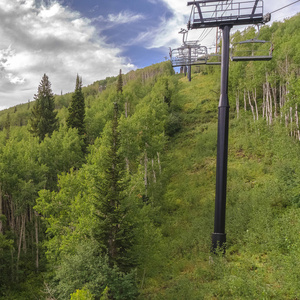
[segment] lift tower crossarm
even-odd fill
[[[219,0],[221,1],[213,0],[199,0],[197,1],[191,1],[187,2],[188,6],[193,6],[193,20],[188,24],[189,29],[206,28],[225,26],[244,25],[267,23],[263,15],[263,0]],[[216,3],[221,3],[220,6]]]
[[[256,1],[253,8],[252,13],[253,16],[255,12],[257,7],[258,1],[259,0],[256,0]]]
[[[192,1],[188,2],[188,4],[186,5],[190,6],[188,5],[193,5],[197,3],[199,4],[200,3],[216,2],[223,2],[221,1],[226,2],[228,2],[228,0],[217,0],[219,1],[213,0],[200,0],[196,1]]]

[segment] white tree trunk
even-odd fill
[[[263,118],[264,120],[266,113],[265,115],[266,105],[266,101],[265,97],[266,99],[265,94],[266,94],[265,89],[265,84],[263,84],[263,96],[262,111]]]
[[[290,131],[291,131],[290,135],[293,136],[293,118],[292,107],[290,107]]]
[[[299,141],[300,140],[300,136],[299,125],[299,119],[297,107],[297,104],[295,104],[295,114],[296,130],[296,137]]]
[[[153,182],[156,183],[156,175],[154,167],[154,159],[152,159],[152,168],[153,178]]]
[[[236,94],[236,105],[237,119],[239,118],[239,89]]]
[[[148,179],[148,162],[147,151],[145,148],[144,164],[144,180],[145,190],[145,194],[147,197],[147,193]]]
[[[255,93],[251,92],[253,93],[253,97],[255,105],[256,117],[257,121],[259,118],[258,112],[257,101],[257,91],[255,87],[254,92]]]
[[[246,91],[244,88],[244,109],[245,113],[247,109],[246,98]]]
[[[269,114],[270,126],[273,122],[273,105],[271,91],[270,85],[268,82],[268,90],[269,100],[269,104],[270,116]]]
[[[251,102],[251,98],[249,90],[248,93],[248,97],[249,103],[253,116],[254,121],[255,121],[255,117],[254,108]]]
[[[159,173],[161,174],[162,171],[160,159],[159,152],[157,152],[157,157],[159,168]]]
[[[277,90],[276,86],[273,88],[271,88],[273,93],[274,107],[274,117],[276,120],[277,116],[277,100],[276,102],[277,98]]]

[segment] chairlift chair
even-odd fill
[[[194,44],[186,44],[178,48],[172,49],[170,49],[170,54],[169,52],[171,62],[173,67],[184,66],[199,65],[206,64],[207,60],[207,51],[205,46],[202,46],[198,44],[192,43]]]
[[[207,60],[206,64],[209,65],[221,65],[221,54],[213,53],[209,54],[208,53]]]
[[[235,43],[234,43],[232,48],[231,49],[231,54],[230,56],[232,61],[268,61],[272,59],[273,48],[273,44],[269,41],[261,40],[255,38]],[[262,49],[255,49],[255,44],[265,45],[269,45],[268,49],[266,47]]]

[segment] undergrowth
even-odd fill
[[[300,225],[300,191],[299,187],[300,169],[298,158],[300,154],[299,143],[287,135],[281,124],[267,126],[264,120],[253,122],[252,116],[246,111],[237,119],[232,108],[230,124],[226,223],[227,243],[226,255],[214,255],[210,253],[211,235],[213,231],[217,129],[217,111],[218,101],[213,90],[217,88],[213,77],[196,74],[190,83],[185,79],[180,79],[180,87],[175,103],[181,110],[182,128],[169,142],[165,157],[165,176],[168,182],[162,194],[162,227],[164,247],[160,250],[165,258],[158,275],[146,279],[139,299],[298,299],[300,295],[299,279],[300,275],[300,243],[299,239]]]

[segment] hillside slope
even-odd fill
[[[194,69],[191,83],[180,74],[175,75],[169,61],[123,75],[122,92],[116,86],[117,76],[98,81],[83,90],[85,101],[85,135],[80,137],[76,128],[68,128],[66,120],[72,94],[56,96],[56,106],[61,127],[42,141],[31,135],[26,126],[30,116],[31,102],[0,113],[0,283],[0,299],[8,299],[167,299],[300,299],[299,277],[300,245],[300,215],[299,116],[300,99],[299,78],[299,15],[282,23],[276,22],[261,29],[261,37],[267,40],[274,39],[276,45],[272,62],[259,62],[231,63],[229,84],[230,118],[226,229],[227,237],[227,250],[225,255],[214,255],[210,252],[214,213],[217,125],[220,74],[218,66],[203,66]],[[232,35],[233,42],[252,38],[256,35],[254,27]],[[83,152],[83,143],[88,145]]]
[[[182,130],[170,141],[166,155],[166,186],[163,198],[163,227],[166,262],[161,266],[160,274],[147,280],[140,299],[297,299],[300,294],[298,279],[300,274],[298,264],[300,256],[299,240],[300,224],[299,196],[300,170],[298,160],[300,153],[299,142],[288,136],[282,124],[267,125],[264,119],[254,122],[250,111],[243,112],[237,120],[233,110],[230,122],[227,211],[226,229],[227,235],[227,251],[225,256],[215,256],[210,253],[211,237],[213,230],[216,151],[217,127],[216,122],[218,101],[214,91],[214,78],[208,75],[193,75],[192,84],[181,78],[179,93],[176,99],[177,103],[181,108]]]

